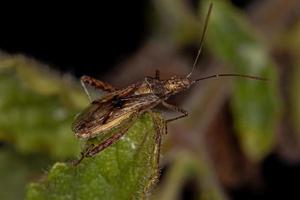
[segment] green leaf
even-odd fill
[[[149,114],[145,114],[138,119],[125,135],[125,136],[114,144],[92,158],[85,158],[77,167],[67,163],[56,163],[50,171],[45,179],[40,183],[32,183],[29,187],[27,195],[27,200],[42,199],[141,199],[149,190],[155,181],[158,175],[157,157],[159,153],[159,145],[155,139],[156,133],[153,127],[153,123]],[[153,114],[155,120],[156,119],[159,128],[163,131],[163,121],[157,114]]]
[[[258,35],[249,24],[244,16],[235,9],[226,1],[214,1],[214,8],[209,23],[207,40],[209,49],[219,58],[227,63],[231,68],[230,72],[253,75],[267,78],[271,81],[267,83],[256,81],[240,79],[234,82],[234,88],[231,105],[233,111],[234,123],[236,129],[238,133],[239,140],[244,151],[253,161],[259,161],[265,157],[273,148],[275,140],[276,126],[279,119],[280,102],[278,92],[276,88],[277,82],[277,74],[275,65],[267,52],[267,50],[259,39]],[[201,13],[205,13],[205,11],[208,7],[208,0],[202,5]]]
[[[76,113],[87,104],[87,99],[76,84],[69,80],[62,77],[38,63],[23,57],[12,57],[6,56],[0,58],[0,129],[0,140],[13,145],[21,154],[40,153],[47,153],[53,158],[60,159],[75,156],[80,151],[78,142],[71,131],[70,126]]]

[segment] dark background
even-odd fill
[[[78,76],[85,74],[97,74],[108,69],[123,58],[127,57],[131,53],[141,44],[147,33],[145,12],[149,7],[149,1],[113,1],[110,3],[103,1],[97,5],[86,4],[52,5],[45,5],[37,7],[36,5],[9,5],[7,10],[1,14],[1,27],[0,48],[5,51],[12,53],[22,53],[33,57],[63,71],[68,71],[74,73]]]
[[[0,49],[10,53],[22,53],[31,56],[56,68],[62,71],[70,72],[78,76],[85,74],[91,75],[106,71],[133,53],[143,42],[149,34],[150,30],[147,13],[151,12],[151,4],[149,0],[134,0],[132,1],[102,1],[98,4],[75,4],[75,3],[63,5],[57,4],[29,5],[25,5],[18,3],[2,6],[4,12],[1,12],[0,25],[1,23],[0,42]],[[235,5],[243,9],[254,0],[231,0]],[[196,6],[199,1],[190,0],[191,4]]]
[[[78,77],[84,74],[95,75],[106,72],[118,63],[135,52],[139,47],[147,38],[151,30],[148,23],[146,14],[149,9],[151,9],[150,2],[145,0],[139,0],[135,1],[113,1],[110,3],[101,1],[98,5],[79,4],[59,5],[25,5],[18,4],[2,6],[1,18],[0,47],[3,51],[11,53],[21,53],[33,57],[58,69],[64,72],[70,72]],[[260,199],[289,196],[296,193],[299,185],[294,185],[294,181],[300,181],[300,166],[296,165],[292,166],[279,159],[276,155],[271,155],[263,162],[262,171],[264,180],[266,186],[264,191],[254,191],[248,188],[238,188],[228,191],[233,199]],[[245,9],[252,1],[245,1],[231,0],[238,8]],[[185,198],[189,196],[189,194],[184,193]]]

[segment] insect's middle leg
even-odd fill
[[[89,98],[90,102],[91,100],[92,102],[91,97],[86,87],[86,85],[90,85],[90,86],[95,88],[96,89],[102,90],[106,92],[113,92],[117,90],[117,89],[113,87],[113,86],[109,84],[96,79],[89,76],[82,76],[80,80],[83,88]]]
[[[175,120],[186,117],[187,115],[188,117],[188,112],[178,107],[167,103],[168,102],[163,101],[162,104],[162,105],[171,110],[174,111],[182,113],[183,114],[176,117],[172,118],[166,120],[166,123],[168,123]]]

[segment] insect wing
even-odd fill
[[[99,124],[103,124],[103,120],[110,114],[113,107],[109,102],[106,102],[102,103],[93,103],[91,104],[84,110],[76,116],[74,121],[72,125],[72,129],[77,137],[84,138],[88,137],[88,134],[90,134],[91,129]]]
[[[72,128],[76,136],[80,138],[86,138],[86,139],[94,137],[106,131],[109,131],[113,128],[115,128],[129,120],[132,120],[133,116],[137,116],[142,111],[150,107],[158,102],[159,98],[154,95],[136,95],[134,96],[118,99],[115,101],[101,102],[93,102],[90,106],[77,116],[73,124]]]

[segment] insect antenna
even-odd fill
[[[208,24],[208,23],[210,16],[213,6],[213,3],[210,3],[208,11],[206,16],[203,30],[200,43],[200,46],[195,59],[193,65],[191,72],[188,74],[186,78],[189,78],[192,74],[194,71],[198,61],[199,57],[200,56],[202,51],[203,45],[207,30]]]
[[[203,30],[200,43],[200,46],[195,59],[193,65],[191,72],[185,77],[188,78],[193,74],[193,73],[196,67],[200,56],[202,51],[204,41],[206,36],[209,19],[212,11],[213,5],[213,4],[214,3],[210,2],[207,14],[206,16]],[[205,77],[199,78],[193,81],[193,83],[195,83],[202,80],[214,78],[225,77],[238,77],[250,79],[254,80],[267,81],[268,81],[268,79],[254,76],[241,74],[227,73],[229,74],[224,73],[222,74],[218,74],[212,75]]]
[[[227,73],[229,74],[217,74],[204,77],[200,78],[197,79],[193,81],[195,83],[199,81],[213,78],[226,77],[239,77],[244,78],[257,80],[264,81],[268,81],[268,79],[254,76],[249,75],[239,74]]]

